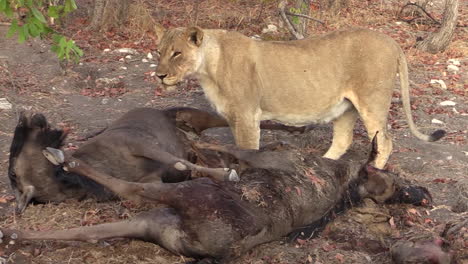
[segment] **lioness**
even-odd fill
[[[285,124],[301,126],[312,123],[325,123],[333,121],[334,130],[332,145],[323,157],[337,159],[345,153],[352,142],[354,125],[359,113],[367,129],[369,137],[373,138],[377,131],[379,153],[375,162],[375,167],[383,169],[392,151],[392,142],[387,133],[387,119],[396,73],[400,76],[402,102],[411,131],[417,138],[427,141],[435,141],[444,136],[445,131],[437,130],[429,136],[418,131],[412,119],[410,105],[407,62],[402,50],[394,40],[383,34],[364,29],[333,32],[322,36],[293,41],[262,41],[254,40],[239,33],[222,30],[208,30],[197,27],[171,29],[164,33],[159,45],[160,60],[156,73],[165,85],[174,85],[190,74],[199,80],[208,99],[217,111],[227,119],[239,147],[249,149],[259,149],[260,120],[271,119]]]

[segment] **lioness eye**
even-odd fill
[[[174,52],[172,56],[174,58],[182,54],[180,53],[182,52]]]

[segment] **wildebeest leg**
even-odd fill
[[[43,152],[44,156],[51,162],[57,165],[62,164],[65,170],[87,177],[104,186],[111,190],[113,192],[123,197],[131,200],[140,201],[142,197],[141,194],[145,192],[145,187],[151,186],[148,184],[129,182],[113,177],[96,170],[83,161],[73,157],[69,157],[65,158],[64,154],[61,150],[52,148],[46,148]]]
[[[169,117],[176,120],[176,126],[184,130],[192,130],[198,134],[204,130],[209,128],[218,127],[228,127],[229,125],[226,120],[221,116],[215,113],[208,111],[187,107],[177,107],[175,108],[166,109],[165,112]],[[280,130],[291,132],[297,132],[302,133],[306,132],[308,127],[304,126],[300,127],[289,126],[277,123],[273,123],[269,121],[263,121],[259,124],[261,129]]]
[[[226,180],[233,181],[238,181],[239,179],[236,171],[232,169],[226,168],[208,168],[194,164],[184,159],[179,158],[169,153],[164,151],[159,151],[156,147],[150,147],[147,145],[142,145],[136,142],[134,143],[128,145],[129,146],[133,155],[145,157],[153,160],[157,160],[161,162],[172,166],[176,169],[182,171],[188,170],[192,170],[200,172],[205,174],[216,180],[222,181]]]
[[[24,240],[58,240],[75,241],[96,242],[103,239],[120,238],[134,238],[153,241],[173,252],[180,254],[183,249],[182,243],[185,238],[185,234],[180,227],[180,218],[173,208],[158,208],[143,213],[131,219],[123,221],[69,229],[65,230],[31,231],[23,231],[7,229],[0,229],[0,234],[3,233],[3,240],[11,239]]]

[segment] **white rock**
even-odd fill
[[[12,108],[12,104],[5,98],[0,98],[0,110],[11,110]]]
[[[120,69],[125,70],[127,70],[127,67],[123,66],[121,66]]]
[[[273,25],[274,24],[269,24],[267,27],[262,29],[262,33],[272,33],[277,32],[277,26]]]
[[[452,64],[456,66],[461,66],[461,64],[459,60],[455,59],[449,59],[447,62],[447,63]]]
[[[119,60],[120,62],[124,62],[126,60],[124,58],[120,58]]]
[[[157,74],[155,72],[151,72],[150,76],[153,77]]]
[[[446,101],[444,101],[439,104],[442,106],[455,106],[456,104],[457,103],[449,100]]]
[[[104,78],[99,78],[94,81],[97,83],[104,83],[106,84],[117,83],[120,81],[116,78],[108,78],[102,77]]]
[[[103,98],[101,102],[103,105],[107,104],[109,101],[109,99],[107,98]]]
[[[261,37],[258,35],[254,35],[249,38],[256,40],[261,40]]]
[[[429,82],[432,84],[436,84],[436,83],[440,85],[442,89],[446,90],[447,88],[447,87],[444,81],[443,80],[439,80],[433,79]]]
[[[468,151],[461,151],[466,155],[464,156],[468,156]]]
[[[151,52],[150,51],[147,55],[148,60],[149,59],[153,59],[153,56]]]
[[[132,56],[130,55],[125,56],[126,59],[132,59]]]
[[[149,61],[147,59],[143,58],[142,61],[144,63],[148,63]]]
[[[112,51],[108,48],[107,48],[102,51],[104,52],[108,52]]]
[[[444,124],[444,122],[440,120],[433,118],[435,119],[432,119],[431,123],[436,124]]]
[[[150,64],[150,67],[153,68],[157,67],[157,65],[155,64]]]
[[[460,112],[454,107],[453,106],[452,111],[456,114],[460,114]]]
[[[117,50],[120,53],[124,53],[131,54],[135,55],[139,53],[134,49],[130,48],[121,48]]]
[[[453,158],[453,156],[449,156],[445,159],[450,160],[454,159]]]
[[[447,67],[447,70],[453,72],[457,72],[459,71],[459,67],[455,65],[451,64],[450,63]]]
[[[402,22],[398,21],[396,22],[395,23],[395,24],[400,25],[402,24]]]

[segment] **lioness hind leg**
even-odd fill
[[[358,115],[358,113],[354,107],[347,111],[342,115],[333,121],[333,135],[332,144],[329,149],[324,156],[326,158],[337,160],[344,154],[352,143],[353,135],[353,131]]]
[[[382,112],[378,116],[379,111],[371,111],[361,110],[361,117],[366,127],[368,134],[370,140],[372,140],[377,132],[377,146],[378,152],[374,162],[374,166],[379,169],[383,169],[392,151],[392,141],[388,134],[387,129],[387,114]]]

